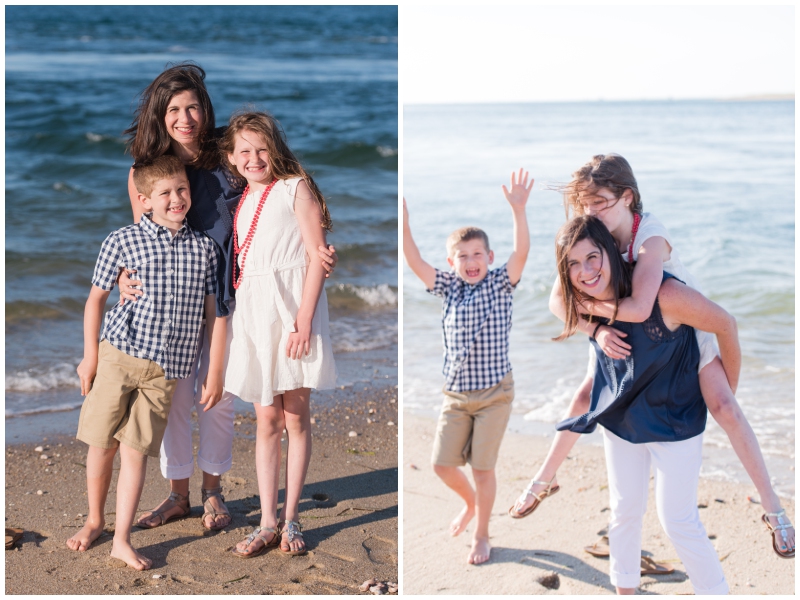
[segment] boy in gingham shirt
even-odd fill
[[[138,197],[146,212],[139,222],[111,233],[104,241],[95,268],[84,318],[84,357],[78,368],[84,399],[76,438],[90,445],[87,458],[88,516],[84,528],[66,542],[71,550],[86,551],[103,531],[105,503],[111,479],[114,456],[120,446],[121,464],[117,487],[116,522],[111,556],[138,570],[150,569],[152,562],[131,547],[130,530],[144,484],[147,456],[158,456],[177,379],[190,376],[199,332],[205,312],[210,345],[210,366],[201,401],[209,409],[221,399],[226,319],[216,319],[215,300],[218,251],[213,241],[188,226],[185,217],[191,205],[189,183],[182,162],[175,156],[162,156],[149,165],[135,166],[133,175]],[[106,316],[100,344],[98,338],[105,303],[122,268],[135,269],[140,277],[143,294],[137,303],[116,304]]]
[[[435,268],[423,260],[411,234],[406,205],[404,199],[404,254],[410,268],[423,282],[429,292],[443,299],[442,317],[444,348],[445,397],[439,419],[432,457],[433,467],[437,475],[464,500],[465,506],[448,527],[451,535],[456,536],[464,531],[473,516],[478,517],[467,562],[480,565],[490,559],[490,549],[488,524],[496,492],[495,466],[499,449],[511,411],[514,389],[508,353],[508,338],[511,325],[512,293],[521,277],[530,246],[525,206],[534,183],[521,168],[518,177],[512,173],[511,190],[501,186],[513,212],[513,251],[507,263],[498,269],[488,270],[494,257],[486,233],[476,227],[466,227],[453,232],[447,239],[448,263],[454,271],[446,273]],[[471,464],[475,486],[474,490],[460,466]]]

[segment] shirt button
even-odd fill
[[[168,348],[168,343],[165,343],[164,346],[164,348]]]
[[[174,273],[174,269],[169,269],[168,272],[168,274],[172,274]]]
[[[171,299],[173,299],[174,295],[173,297],[173,294],[169,294],[168,298]]]

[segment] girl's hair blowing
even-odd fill
[[[630,208],[632,212],[642,214],[643,208],[637,182],[630,165],[625,158],[617,154],[610,153],[605,155],[596,155],[587,163],[573,173],[571,182],[565,186],[558,188],[564,195],[565,211],[568,217],[571,208],[573,215],[583,215],[583,209],[579,201],[580,193],[591,193],[600,188],[609,189],[618,200],[627,189],[631,190],[633,198]]]

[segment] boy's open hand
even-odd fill
[[[504,184],[502,188],[504,195],[512,207],[524,207],[528,200],[529,196],[534,184],[534,179],[530,179],[530,183],[528,184],[529,173],[521,168],[518,176],[512,172],[511,179],[511,187],[510,192]]]
[[[85,357],[77,368],[77,374],[79,375],[81,387],[81,395],[86,396],[91,389],[97,370],[97,360],[89,360]]]

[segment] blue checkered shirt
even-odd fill
[[[120,268],[137,269],[136,278],[141,280],[143,295],[135,302],[118,303],[107,313],[101,340],[106,339],[119,350],[131,356],[154,361],[163,368],[167,379],[185,378],[190,375],[195,356],[197,340],[203,317],[205,296],[215,294],[218,251],[213,241],[190,227],[185,223],[173,237],[169,230],[152,222],[147,215],[143,215],[139,224],[130,225],[111,233],[104,241],[95,267],[92,284],[104,290],[113,290]]]
[[[443,299],[442,315],[444,350],[444,362],[443,373],[446,379],[445,387],[448,391],[459,392],[484,389],[496,386],[511,369],[508,353],[512,311],[512,296],[515,286],[511,284],[506,265],[498,269],[490,270],[485,278],[476,285],[470,285],[453,272],[444,272],[437,269],[434,287],[427,291]]]

